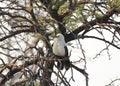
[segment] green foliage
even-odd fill
[[[30,13],[33,8],[32,6],[29,6],[25,9],[28,10]]]
[[[43,41],[44,43],[45,41],[45,40],[41,34],[36,33],[35,35],[38,39]]]
[[[0,68],[4,67],[3,66],[3,64],[0,64]]]
[[[75,29],[79,26],[79,23],[84,22],[85,22],[85,20],[89,17],[88,14],[83,13],[85,14],[83,15],[81,14],[84,10],[85,5],[83,4],[79,4],[79,3],[75,5],[75,9],[67,16],[64,18],[64,20],[66,23],[66,25],[68,28]]]
[[[59,9],[58,12],[59,14],[63,14],[68,11],[68,3],[63,4]]]
[[[53,9],[57,9],[58,10],[60,6],[61,6],[68,0],[52,0],[53,7],[51,8]]]
[[[21,18],[17,17],[19,18],[15,18],[15,21],[20,22],[28,21],[25,19]]]
[[[120,0],[107,0],[108,5],[112,8],[115,7],[120,7]]]

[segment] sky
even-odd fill
[[[120,50],[118,50],[115,48],[111,46],[110,47],[109,51],[110,57],[108,55],[106,49],[105,51],[101,53],[101,55],[96,58],[94,58],[96,54],[97,54],[105,47],[105,43],[97,40],[91,39],[86,39],[84,40],[80,40],[81,44],[82,42],[82,47],[84,48],[86,55],[86,60],[87,62],[86,67],[86,71],[89,75],[89,86],[104,86],[108,85],[111,81],[115,79],[120,78],[120,66],[119,68],[120,62],[119,62],[120,60]],[[74,71],[74,77],[76,80],[75,84],[73,81],[72,85],[73,84],[72,86],[81,86],[79,85],[85,86],[85,81],[83,80],[85,80],[84,76],[79,73],[76,71]],[[82,57],[81,53],[80,48],[76,47],[75,49],[75,46],[72,50],[72,54],[71,59],[73,62],[74,60]],[[108,33],[105,32],[107,39],[110,40],[112,36]],[[83,65],[81,63],[77,63],[79,64],[75,64],[81,68],[83,68]],[[92,34],[96,35],[98,34],[94,31],[89,34],[93,35]],[[119,82],[118,84],[114,86],[120,86],[120,85],[117,85],[120,84]],[[74,42],[73,45],[77,45],[76,44],[74,44],[78,42]]]
[[[83,39],[85,40],[80,39],[80,43],[82,43],[82,46],[85,52],[86,58],[86,71],[89,75],[89,86],[107,86],[112,81],[116,79],[120,79],[120,66],[119,68],[120,62],[120,50],[119,50],[112,46],[109,47],[109,55],[106,50],[101,53],[100,55],[95,58],[96,54],[97,54],[103,49],[107,46],[106,45],[104,42],[94,39]],[[76,61],[81,58],[83,58],[79,44],[77,40],[70,42],[73,45],[69,46],[68,44],[69,51],[73,51],[71,53],[70,59],[72,62]],[[71,86],[86,86],[85,83],[85,78],[82,74],[75,70],[73,70],[73,77],[75,81],[71,81]],[[112,34],[106,31],[103,31],[104,37],[109,41],[113,40],[112,39]],[[89,35],[101,37],[96,31],[91,31],[91,32],[86,35]],[[74,63],[72,63],[80,68],[84,68],[84,62],[79,62],[75,64]],[[66,77],[69,79],[68,77],[71,77],[71,70],[68,70],[66,74]],[[120,81],[116,83],[115,86],[120,86]],[[110,54],[110,58],[109,56]],[[71,47],[72,46],[74,47]]]
[[[111,81],[115,79],[120,78],[120,66],[119,68],[120,62],[119,62],[120,60],[120,50],[118,50],[115,48],[111,46],[109,51],[110,57],[108,57],[108,55],[106,51],[104,51],[101,55],[96,58],[93,57],[101,50],[105,47],[105,43],[97,40],[91,39],[86,39],[84,40],[80,40],[80,42],[81,42],[86,54],[86,62],[87,60],[86,68],[86,72],[90,75],[88,76],[89,78],[89,86],[104,86],[108,85]],[[78,41],[74,41],[72,42],[74,46],[75,47],[72,47],[68,46],[68,47],[71,52],[72,50],[70,59],[73,63],[73,61],[77,61],[78,59],[82,58],[82,54],[78,44]],[[82,74],[75,70],[73,70],[73,77],[75,81],[76,82],[72,81],[71,82],[71,86],[86,86],[85,83],[85,78]],[[80,63],[73,64],[75,65],[79,67],[79,68],[83,68],[84,66],[84,62],[80,62]],[[66,74],[66,77],[69,79],[70,78],[72,74],[71,75],[71,70],[69,69]],[[91,33],[89,34],[93,34],[96,35],[94,31]],[[120,84],[120,83],[117,84],[114,86],[120,86],[120,85],[117,85]],[[53,79],[56,80],[56,79],[53,75]]]

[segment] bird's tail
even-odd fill
[[[68,60],[64,62],[64,66],[67,71],[70,67],[70,60]]]
[[[64,66],[67,71],[70,67],[70,60],[68,59],[69,60],[64,60],[63,58],[63,60],[57,63],[57,68],[61,70],[63,70]]]

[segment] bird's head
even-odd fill
[[[64,40],[64,36],[60,33],[59,32],[56,36],[57,39],[60,40]]]

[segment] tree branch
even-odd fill
[[[72,67],[76,70],[84,75],[86,79],[86,86],[88,86],[88,73],[85,73],[87,72],[83,69],[81,69],[72,64],[71,63],[71,67]]]
[[[0,82],[0,86],[4,85],[7,80],[11,78],[9,77],[11,77],[16,73],[22,70],[24,66],[25,67],[38,63],[37,62],[40,60],[37,58],[35,59],[34,59],[30,61],[26,61],[23,65],[19,66],[9,65],[11,66],[7,65],[6,64],[6,68],[9,68],[10,70],[7,74],[6,76],[5,74],[5,78],[4,76]]]
[[[97,23],[106,23],[110,21],[108,21],[111,16],[116,13],[120,13],[120,9],[114,8],[112,9],[107,12],[106,13],[105,15],[101,17],[97,17],[97,18],[85,24],[84,24],[81,26],[77,28],[73,31],[65,36],[66,42],[68,42],[72,40],[77,39],[77,34],[78,34],[84,30],[87,30],[85,29],[89,30],[92,26],[97,25]]]
[[[118,49],[120,49],[120,47],[118,47],[117,45],[114,45],[114,44],[106,40],[98,37],[95,37],[95,36],[87,36],[85,35],[85,36],[83,36],[82,38],[93,38],[93,39],[97,39],[99,40],[107,43]],[[81,37],[80,38],[81,38]]]
[[[24,30],[19,30],[12,32],[8,35],[4,36],[5,37],[0,38],[0,41],[3,41],[11,37],[24,32],[35,32],[35,30],[33,29],[22,29]]]

